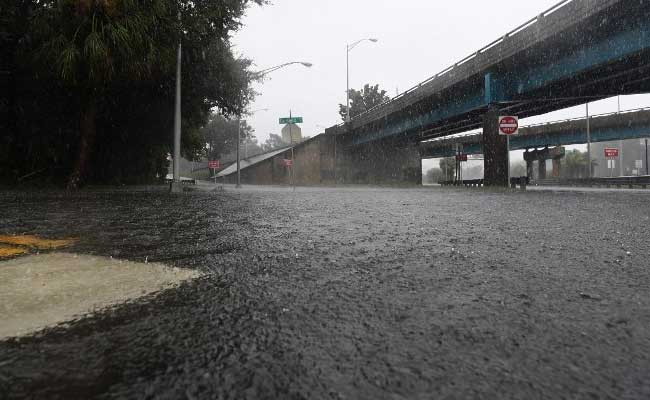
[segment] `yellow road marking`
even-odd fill
[[[69,246],[77,242],[78,239],[73,238],[69,239],[51,240],[53,239],[42,239],[36,236],[32,235],[16,236],[0,235],[0,243],[22,246],[30,247],[42,250],[56,249]]]
[[[16,247],[10,247],[0,246],[0,258],[16,256],[17,255],[24,254],[28,253],[28,250],[24,248]]]

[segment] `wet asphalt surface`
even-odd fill
[[[445,398],[648,399],[650,390],[650,192],[499,192],[445,189],[322,189],[246,188],[240,192],[196,192],[173,196],[160,191],[85,191],[77,194],[0,191],[0,234],[38,234],[54,237],[80,236],[74,251],[141,261],[145,259],[205,272],[201,279],[29,337],[0,342],[0,398],[71,399],[101,398],[158,399],[415,399]]]

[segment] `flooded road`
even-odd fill
[[[0,234],[25,234],[80,238],[69,251],[141,262],[146,261],[199,271],[203,277],[41,333],[37,336],[0,342],[0,391],[8,398],[125,398],[250,399],[577,398],[618,398],[641,399],[650,397],[650,195],[646,193],[602,192],[499,192],[443,189],[303,188],[299,189],[246,187],[241,191],[194,192],[175,197],[161,191],[89,191],[76,194],[8,192],[1,193]]]

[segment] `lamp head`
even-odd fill
[[[370,38],[369,40],[374,43],[378,42],[378,39],[374,38]]]
[[[309,68],[313,66],[313,64],[308,62],[301,62],[302,65],[306,67],[310,67]]]

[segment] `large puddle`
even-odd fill
[[[175,286],[184,281],[198,277],[199,273],[195,271],[170,267],[154,263],[140,263],[95,256],[81,255],[66,253],[48,253],[50,254],[31,255],[0,262],[0,334],[0,340],[10,337],[28,335],[49,326],[55,325],[104,308]]]

